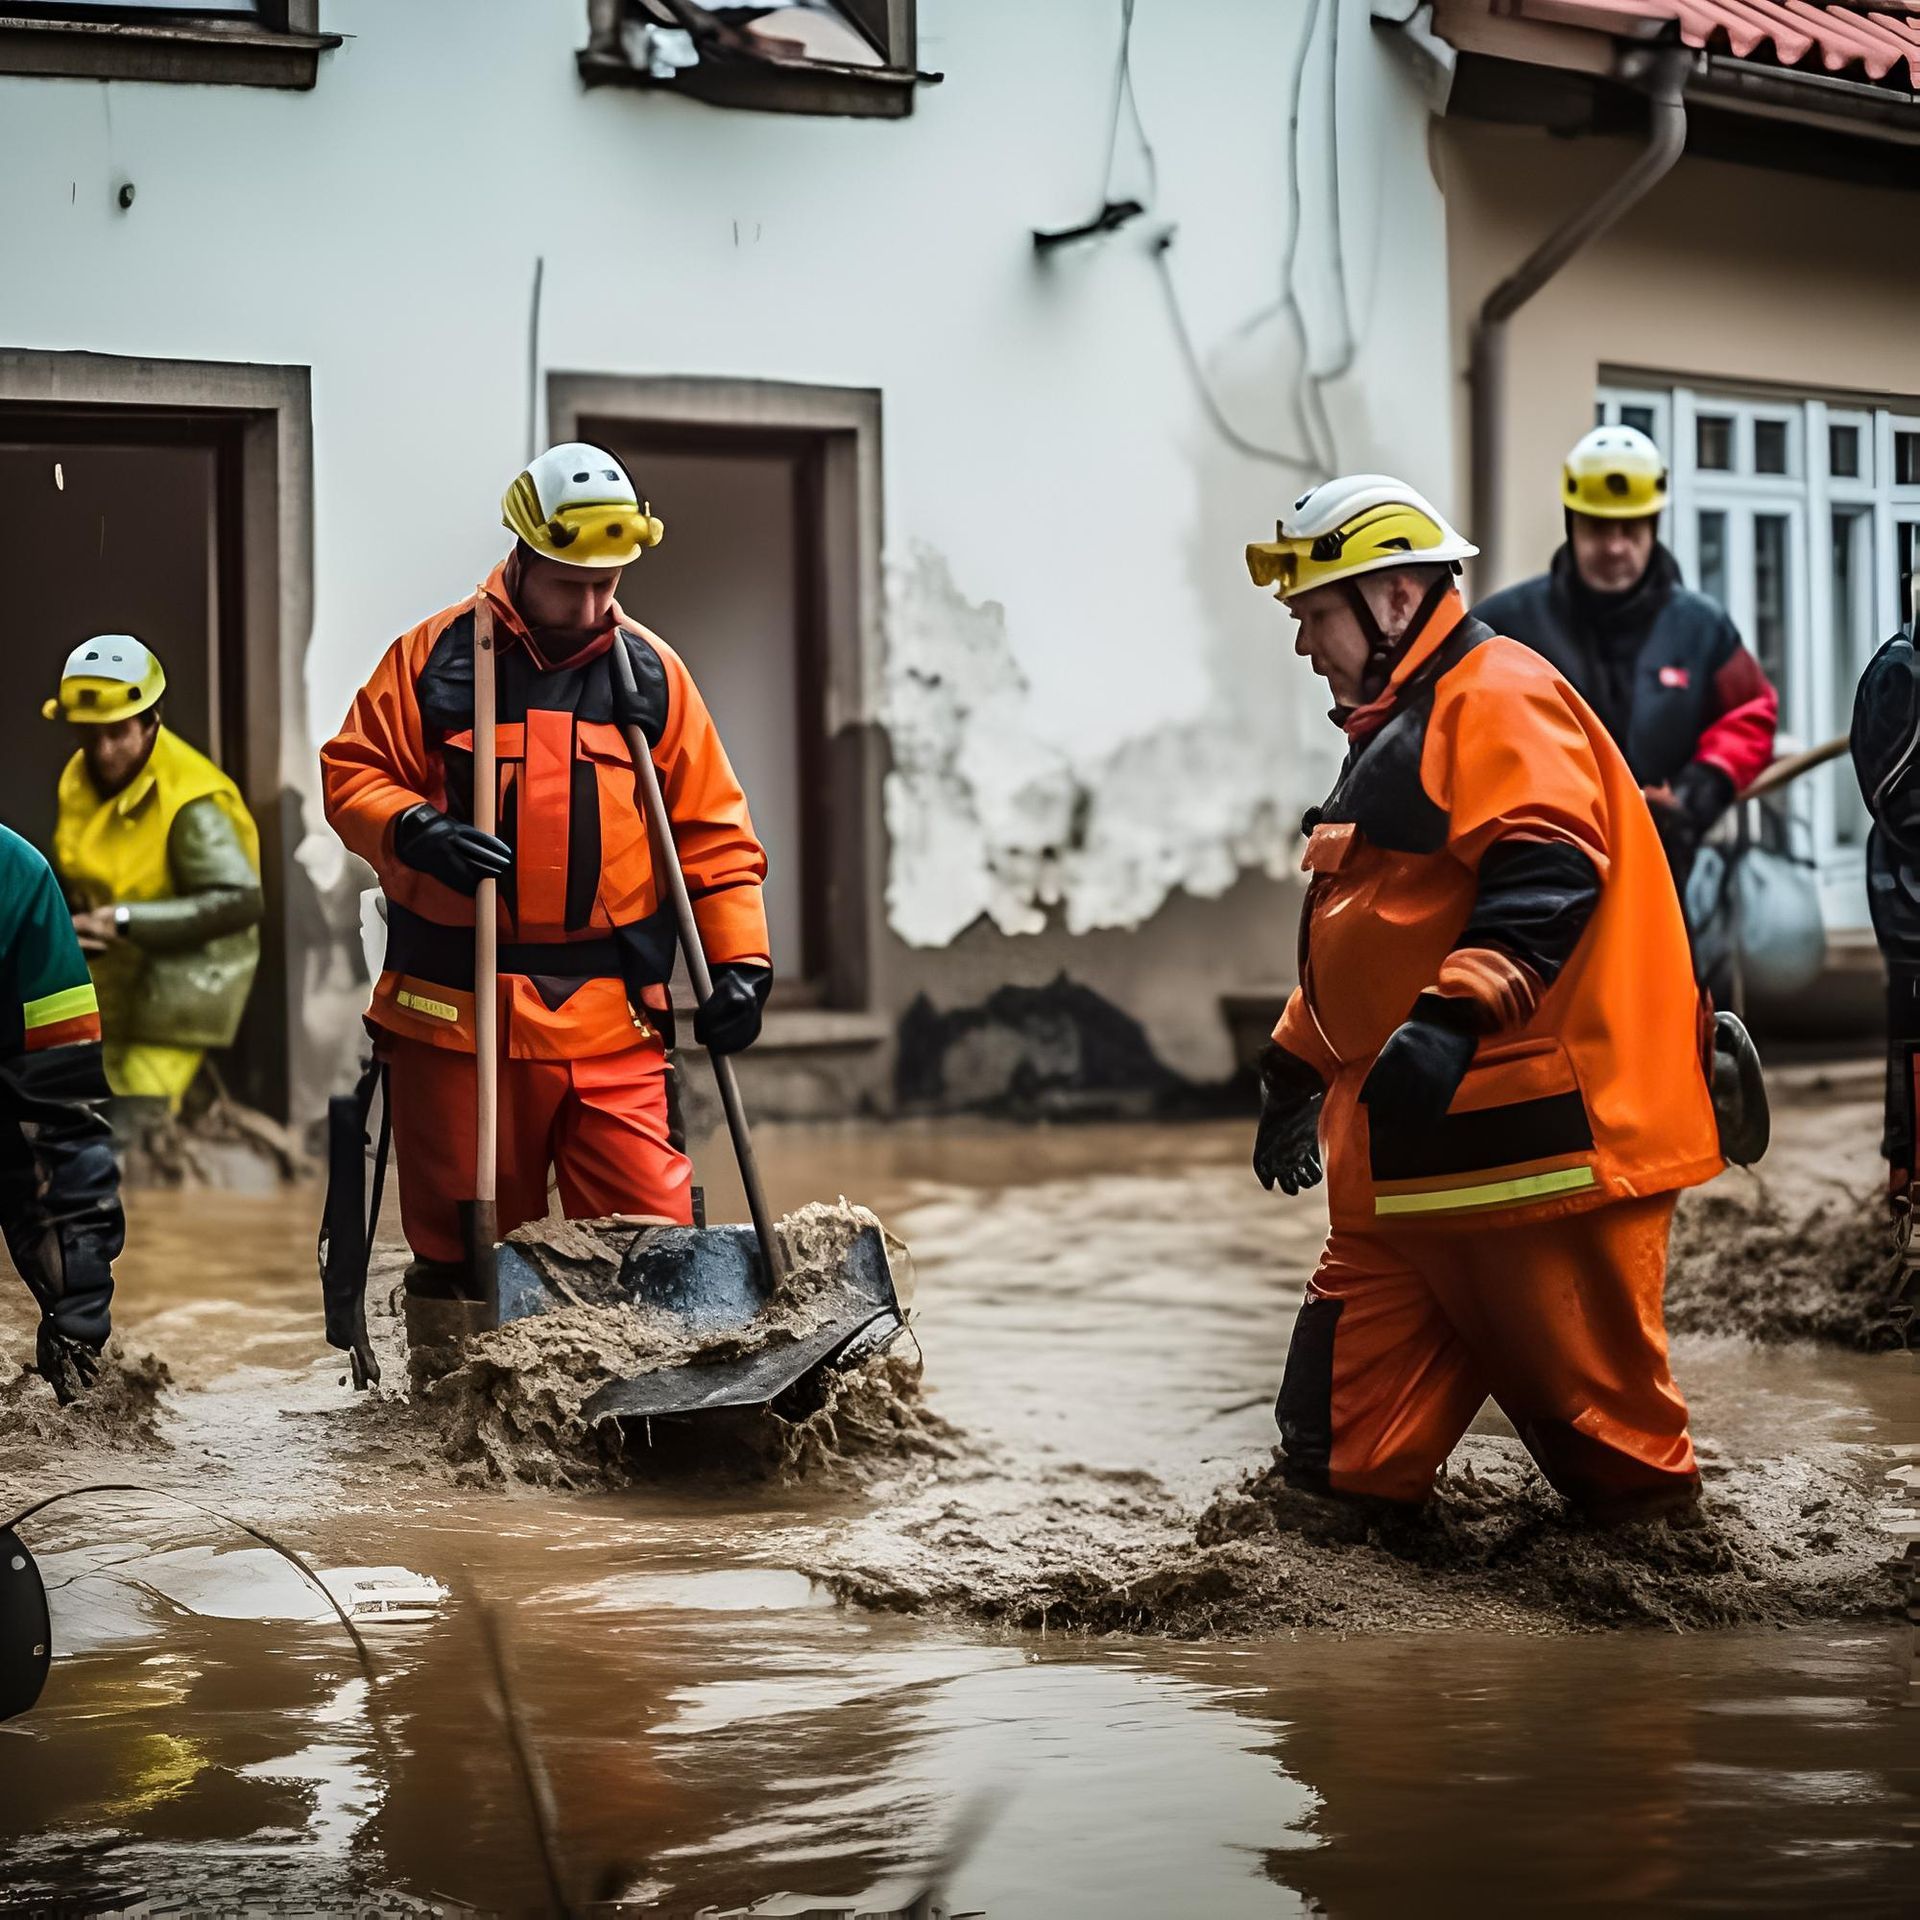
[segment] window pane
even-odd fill
[[[1785,474],[1788,470],[1788,445],[1787,422],[1761,419],[1754,422],[1754,467],[1758,474]]]
[[[1727,555],[1727,515],[1721,511],[1702,511],[1698,519],[1699,590],[1725,607],[1728,600]]]
[[[1654,408],[1646,405],[1622,405],[1620,412],[1620,423],[1624,426],[1637,430],[1650,438],[1654,437]]]
[[[1913,621],[1913,586],[1916,560],[1920,558],[1920,524],[1903,520],[1896,524],[1896,550],[1899,573],[1898,606],[1897,617],[1902,627],[1908,627]]]
[[[1871,648],[1870,610],[1867,604],[1867,545],[1870,538],[1870,515],[1863,509],[1848,509],[1832,514],[1831,721],[1836,728],[1849,724],[1859,671]],[[1841,775],[1832,782],[1835,799],[1834,836],[1838,845],[1852,847],[1864,845],[1869,819],[1857,783],[1844,761]]]
[[[1830,428],[1829,439],[1829,465],[1831,476],[1839,478],[1860,478],[1859,461],[1859,431],[1858,427],[1837,425]]]
[[[1608,408],[1606,401],[1596,401],[1594,411],[1594,423],[1596,427],[1608,424],[1607,415]]]
[[[1906,485],[1920,484],[1920,432],[1896,432],[1895,437],[1895,484]]]
[[[1696,465],[1700,470],[1729,471],[1732,467],[1732,419],[1727,416],[1702,414],[1696,418]]]
[[[1772,683],[1784,690],[1788,627],[1788,598],[1787,575],[1788,521],[1784,515],[1762,514],[1754,517],[1754,651]]]

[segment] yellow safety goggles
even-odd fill
[[[1297,542],[1249,542],[1245,550],[1248,569],[1254,584],[1261,587],[1277,586],[1283,596],[1291,591],[1299,576],[1302,551]]]

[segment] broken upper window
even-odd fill
[[[680,92],[715,105],[781,112],[897,117],[911,113],[915,86],[941,77],[917,71],[915,0],[791,0],[779,5],[701,5],[692,0],[588,0],[589,43],[577,59],[582,79],[589,85],[622,84]]]
[[[203,84],[234,84],[305,90],[315,85],[320,54],[340,45],[340,35],[321,32],[317,0],[0,0],[0,74]]]

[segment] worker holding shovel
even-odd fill
[[[1594,713],[1550,663],[1467,616],[1455,578],[1474,549],[1417,492],[1381,475],[1359,475],[1311,489],[1247,559],[1256,583],[1274,585],[1299,624],[1296,648],[1329,683],[1349,749],[1332,795],[1308,816],[1300,976],[1261,1067],[1265,1102],[1253,1160],[1262,1182],[1293,1193],[1328,1174],[1331,1233],[1295,1327],[1277,1407],[1288,1479],[1317,1491],[1417,1503],[1487,1397],[1496,1398],[1555,1488],[1607,1521],[1690,1507],[1699,1484],[1685,1406],[1668,1368],[1661,1298],[1675,1194],[1751,1153],[1736,1108],[1758,1082],[1730,1071],[1724,1117],[1709,1086],[1720,1068],[1659,837],[1632,770]]]
[[[664,532],[612,455],[577,442],[549,449],[512,483],[502,507],[515,547],[475,593],[417,626],[390,647],[321,756],[326,815],[345,842],[375,867],[387,900],[387,950],[368,1016],[387,1070],[411,1293],[467,1293],[476,1258],[473,1204],[478,1198],[483,1240],[545,1214],[550,1167],[568,1217],[632,1214],[683,1224],[691,1220],[690,1164],[670,1136],[666,1076],[676,921],[636,792],[635,728],[649,746],[713,984],[694,1020],[694,1038],[718,1056],[755,1041],[773,975],[761,892],[766,858],[706,705],[680,657],[624,616],[614,597],[624,570]],[[497,1097],[498,1141],[475,1131]],[[485,1204],[497,1145],[497,1226]],[[497,993],[481,984],[497,965]]]

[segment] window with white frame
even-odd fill
[[[1847,731],[1858,677],[1876,647],[1909,618],[1916,552],[1920,552],[1920,401],[1911,412],[1818,398],[1764,397],[1684,387],[1608,383],[1597,394],[1596,423],[1637,426],[1656,441],[1670,465],[1670,508],[1661,528],[1687,583],[1722,603],[1780,692],[1782,749],[1817,744]],[[1845,758],[1794,788],[1793,808],[1819,864],[1829,926],[1864,926],[1863,852],[1868,821]]]

